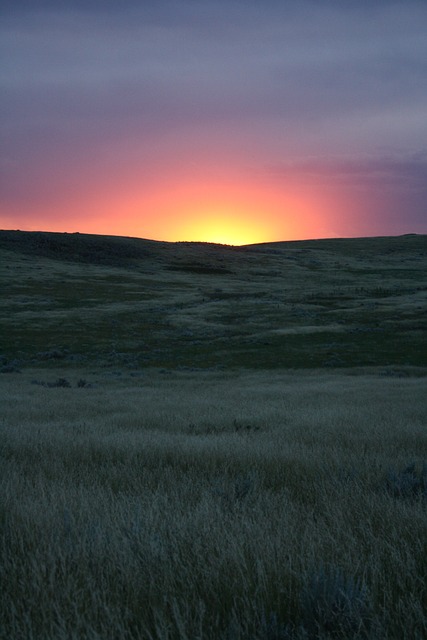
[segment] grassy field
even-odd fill
[[[1,468],[0,535],[0,639],[69,640],[314,640],[318,639],[423,640],[427,635],[427,359],[426,354],[427,240],[424,236],[269,244],[238,248],[198,244],[175,244],[77,235],[0,232],[0,398]]]
[[[66,364],[85,362],[138,369],[148,367],[302,368],[372,366],[427,366],[427,236],[294,242],[238,247],[191,243],[173,244],[72,234],[30,234],[0,231],[0,354],[9,361],[39,366],[62,358]]]

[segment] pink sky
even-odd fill
[[[76,2],[5,3],[0,31],[3,51],[2,96],[0,228],[69,231],[136,236],[161,240],[208,240],[234,244],[304,238],[427,233],[427,153],[426,128],[427,81],[425,72],[427,4],[418,0],[404,3],[313,3],[308,0],[258,3],[234,1],[140,3],[128,0],[122,3],[89,1],[76,8]]]

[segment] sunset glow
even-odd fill
[[[251,3],[185,2],[140,3],[133,0],[100,3],[49,2],[4,4],[0,34],[5,52],[2,76],[2,111],[0,228],[124,235],[170,241],[188,240],[234,244],[326,237],[427,233],[427,153],[424,147],[427,92],[421,61],[427,60],[427,3],[413,0],[403,3],[308,3],[300,1]]]
[[[274,236],[267,227],[263,228],[261,222],[252,222],[248,220],[244,211],[236,211],[231,208],[227,211],[225,207],[220,209],[212,208],[208,206],[192,213],[190,211],[187,220],[184,215],[177,231],[177,238],[182,240],[210,242],[223,244],[240,245],[267,241]]]
[[[189,222],[187,226],[183,225],[182,232],[182,237],[189,241],[198,241],[215,243],[233,245],[240,245],[256,243],[267,241],[269,238],[265,231],[257,227],[248,225],[248,224],[241,215],[240,220],[235,218],[234,214],[228,215],[225,213],[216,213],[213,211],[207,214],[204,211],[197,215],[203,221],[193,223]]]
[[[282,205],[278,198],[274,199],[267,190],[261,191],[245,185],[231,186],[226,184],[208,183],[209,184],[177,185],[174,189],[166,190],[166,194],[158,193],[148,205],[152,207],[153,217],[160,222],[161,227],[152,231],[167,241],[197,241],[236,245],[264,242],[274,239],[279,232],[280,218]]]

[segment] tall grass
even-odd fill
[[[242,374],[148,374],[140,379],[110,380],[106,375],[79,372],[93,387],[53,387],[31,384],[31,377],[46,376],[43,371],[1,377],[1,581],[2,587],[0,637],[7,639],[282,640],[292,638],[352,638],[420,640],[427,635],[426,499],[422,490],[408,494],[390,490],[390,482],[412,464],[419,479],[427,456],[426,378],[387,378],[376,375],[260,372]]]

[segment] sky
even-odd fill
[[[423,0],[120,0],[0,0],[0,228],[123,235],[170,241],[197,240],[234,244],[314,238],[390,235],[427,232],[427,2]]]

